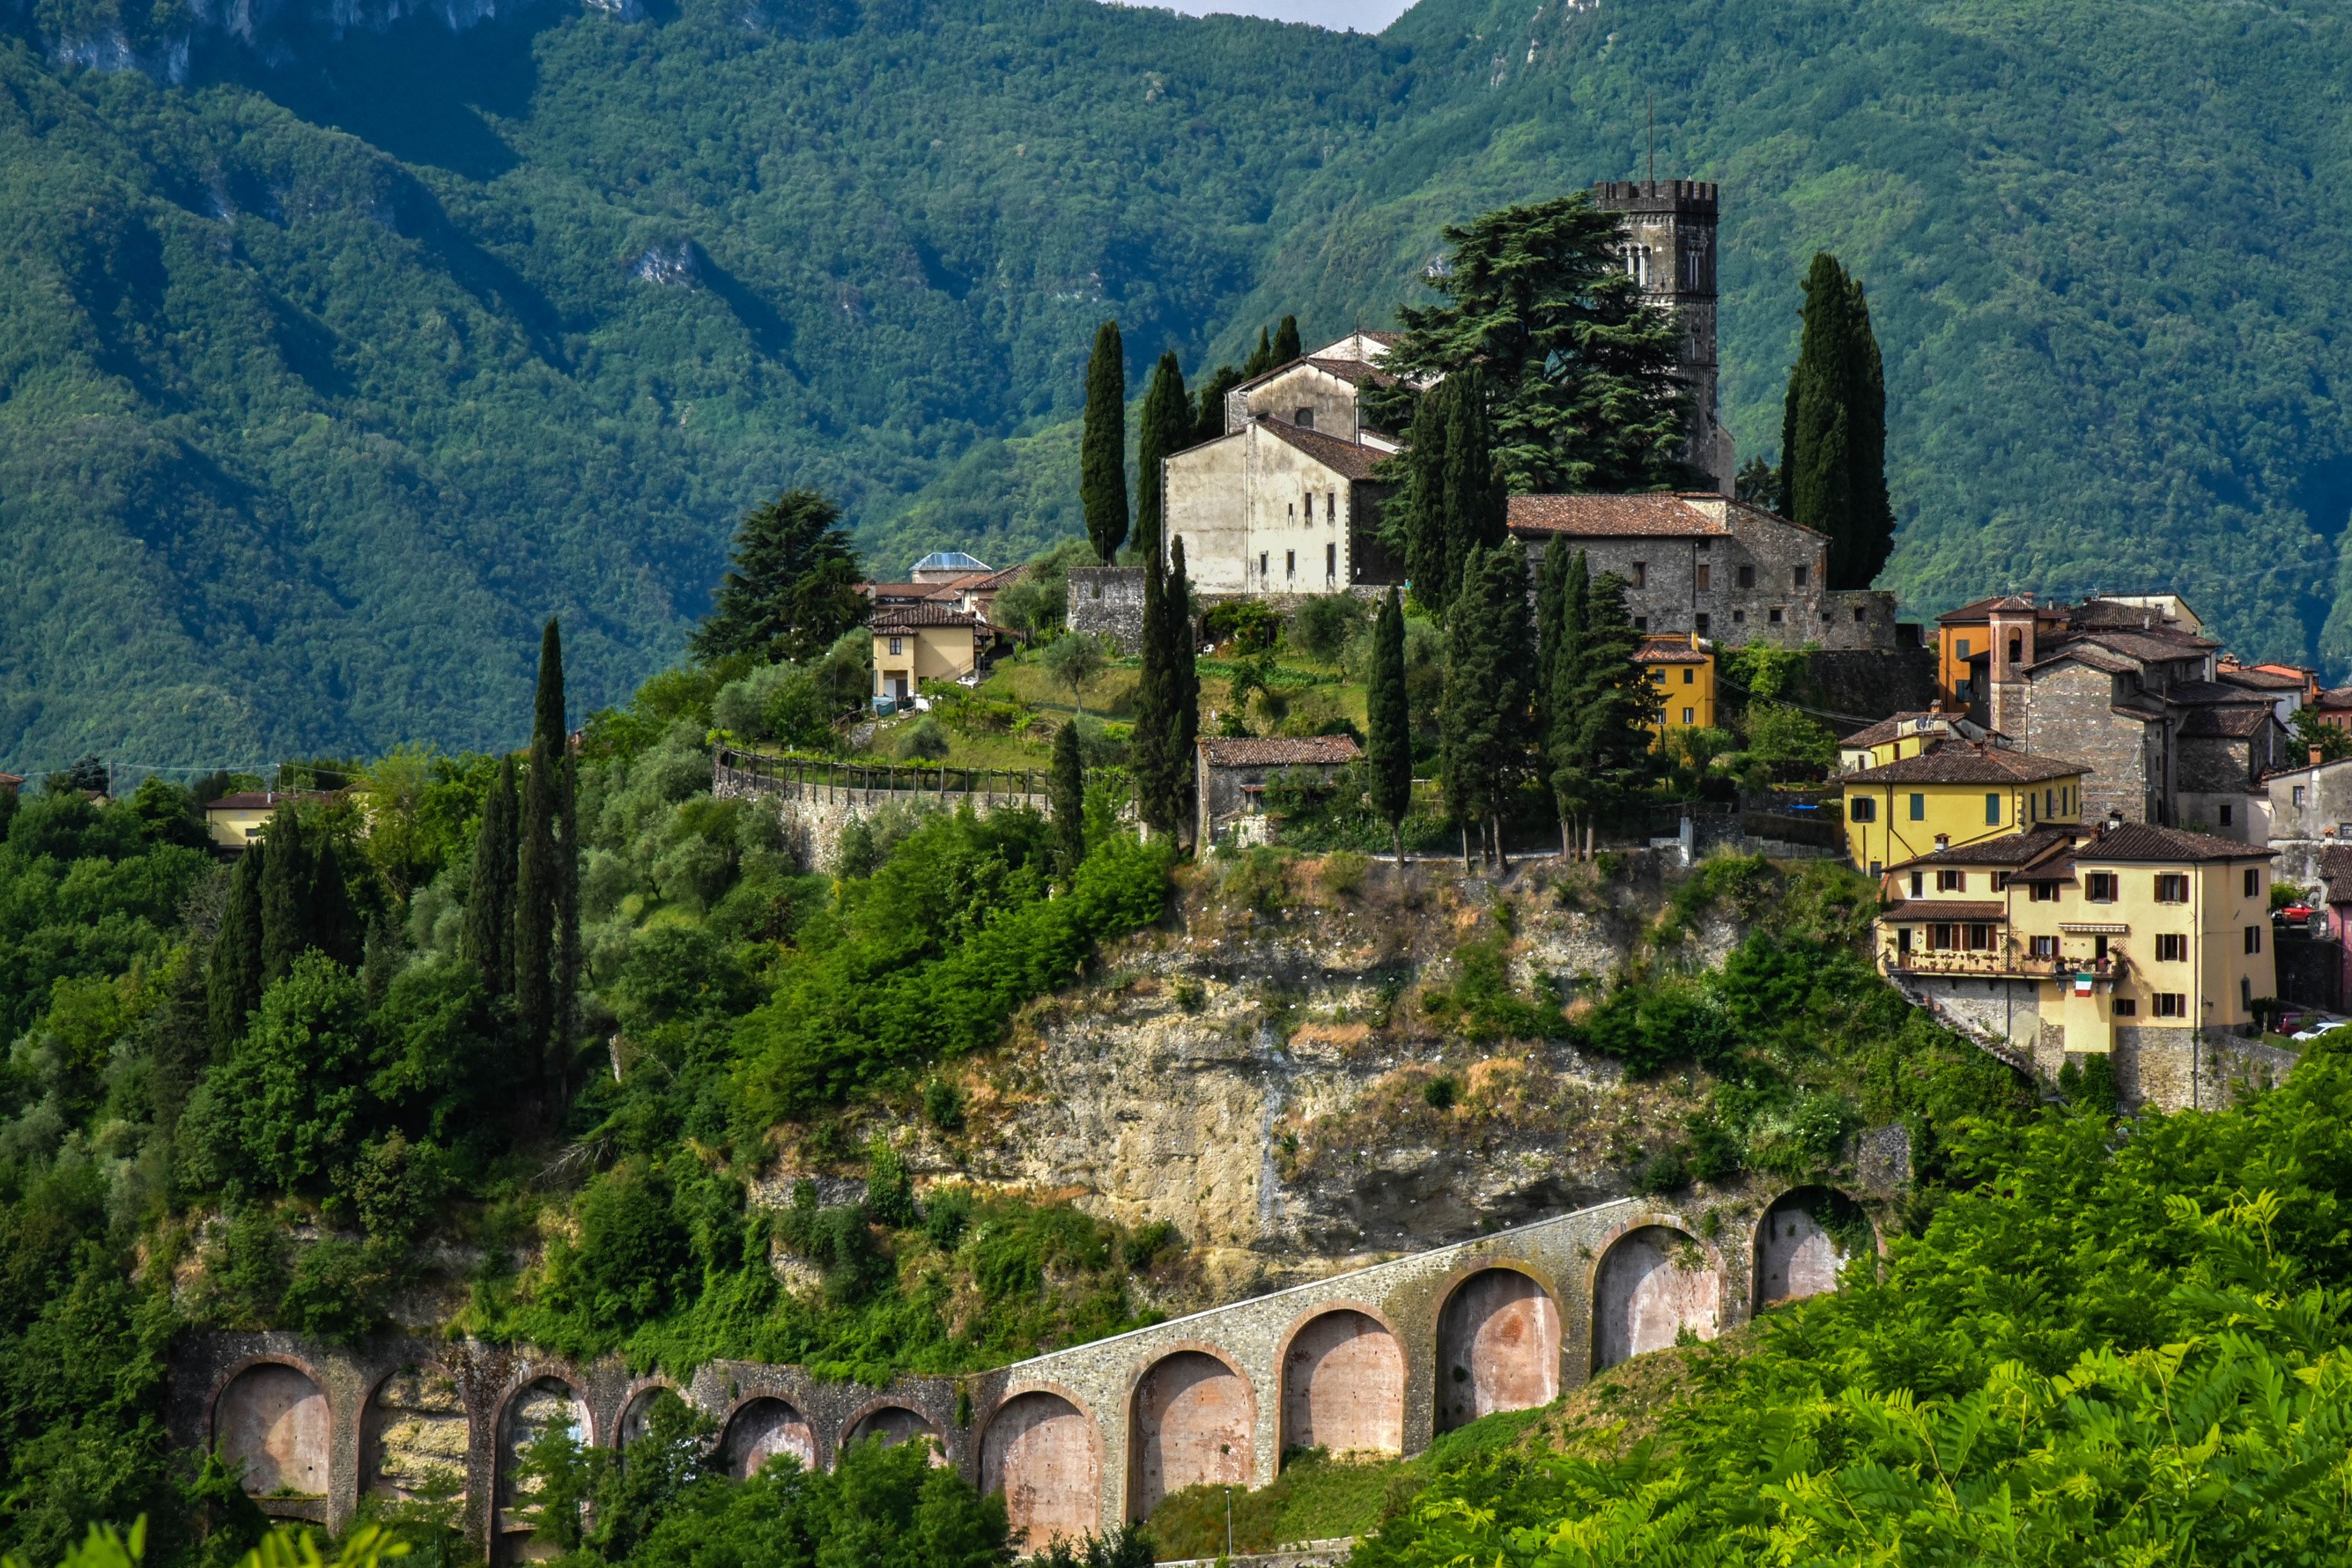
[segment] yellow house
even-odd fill
[[[2001,1036],[2052,1072],[2069,1056],[2115,1054],[2127,1096],[2172,1108],[2217,1103],[2224,1079],[2211,1051],[2217,1041],[2253,1034],[2253,1001],[2277,994],[2269,914],[2270,851],[2264,847],[2110,817],[2102,828],[2059,825],[1936,852],[1894,867],[1885,875],[1876,939],[1880,968],[1916,998],[1932,998],[1960,1021]]]
[[[925,680],[960,680],[975,674],[984,625],[975,614],[938,605],[919,605],[879,609],[870,624],[874,676],[873,697],[908,702]]]
[[[328,802],[338,798],[333,793],[312,791],[257,791],[235,793],[204,804],[202,808],[212,844],[216,850],[238,854],[261,836],[262,829],[279,808],[291,804]]]
[[[1844,775],[1841,780],[1851,862],[1871,875],[1933,852],[2011,834],[2043,824],[2079,822],[2082,777],[2090,771],[2082,763],[2028,754],[1986,742],[1944,739],[1908,757]]]
[[[1674,730],[1711,727],[1716,724],[1715,667],[1712,645],[1694,634],[1647,637],[1633,656],[1633,662],[1645,671],[1661,712],[1648,727],[1657,737]]]

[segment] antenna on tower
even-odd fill
[[[1648,144],[1647,174],[1649,184],[1654,187],[1655,176],[1655,133],[1654,92],[1648,94]]]

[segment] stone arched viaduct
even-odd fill
[[[1420,1452],[1439,1432],[1494,1412],[1541,1405],[1616,1361],[1743,1322],[1759,1305],[1830,1289],[1843,1254],[1817,1216],[1842,1197],[1802,1188],[1707,1241],[1679,1212],[1640,1199],[1625,1199],[1342,1274],[962,1378],[902,1376],[882,1389],[816,1380],[800,1368],[731,1362],[706,1363],[677,1393],[716,1423],[719,1462],[743,1475],[780,1452],[827,1468],[848,1441],[932,1437],[947,1464],[985,1489],[1001,1491],[1032,1546],[1139,1517],[1167,1493],[1195,1483],[1269,1484],[1288,1447]],[[515,1346],[390,1339],[347,1351],[273,1332],[195,1338],[181,1349],[173,1379],[173,1434],[186,1447],[212,1444],[247,1466],[247,1485],[266,1511],[341,1528],[367,1496],[459,1500],[468,1536],[497,1563],[521,1560],[529,1538],[520,1456],[540,1431],[562,1423],[583,1443],[611,1447],[636,1436],[659,1378],[633,1377],[615,1358],[579,1363]]]

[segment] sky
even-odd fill
[[[1192,16],[1214,14],[1248,15],[1283,21],[1309,23],[1335,30],[1349,29],[1368,33],[1379,33],[1408,8],[1412,0],[1173,0],[1160,6]]]

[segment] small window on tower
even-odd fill
[[[1755,569],[1753,565],[1742,565],[1738,568],[1738,585],[1744,589],[1754,588],[1756,581]]]
[[[1314,517],[1314,499],[1311,491],[1307,491],[1304,498],[1305,514],[1307,520],[1311,521]]]
[[[1801,590],[1808,585],[1810,568],[1801,564],[1792,567],[1792,587]]]
[[[1711,568],[1708,563],[1702,562],[1696,566],[1696,588],[1702,592],[1710,590],[1711,575]]]
[[[1633,621],[1634,629],[1638,632],[1647,632],[1647,616],[1634,616]]]
[[[1311,430],[1315,429],[1315,412],[1312,406],[1301,406],[1296,410],[1295,424],[1301,428]]]
[[[1706,612],[1696,615],[1695,622],[1696,633],[1703,637],[1710,632],[1710,617]]]
[[[1636,589],[1646,588],[1646,563],[1634,561],[1632,564],[1632,576],[1631,586]]]

